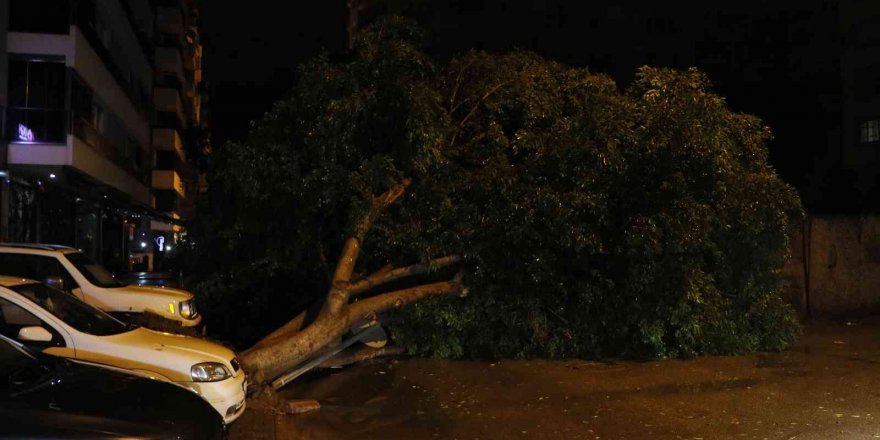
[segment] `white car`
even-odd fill
[[[51,286],[71,293],[86,302],[107,312],[125,314],[151,312],[179,323],[186,328],[198,325],[202,319],[195,306],[192,294],[184,290],[161,287],[131,286],[120,282],[104,267],[92,261],[89,257],[75,249],[64,246],[37,244],[0,244],[0,274],[37,280]]]
[[[213,342],[192,337],[159,332],[128,325],[67,293],[27,279],[0,276],[0,333],[31,348],[48,354],[130,370],[157,379],[171,382],[197,393],[219,412],[229,424],[244,412],[247,383],[246,376],[231,350]]]

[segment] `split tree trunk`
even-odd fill
[[[351,303],[352,299],[392,281],[429,272],[430,270],[455,264],[462,260],[457,256],[447,256],[424,263],[401,268],[385,267],[372,274],[357,280],[352,280],[352,274],[360,252],[363,239],[375,220],[385,208],[400,198],[410,183],[406,180],[373,200],[371,207],[361,219],[352,235],[347,238],[322,307],[312,322],[308,322],[307,313],[303,312],[238,356],[244,368],[249,373],[251,383],[263,387],[277,377],[293,369],[325,348],[337,342],[352,325],[361,318],[374,319],[376,314],[434,295],[464,295],[466,291],[459,275],[449,281],[428,284],[376,295]]]

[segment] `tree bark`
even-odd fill
[[[450,266],[461,261],[460,257],[453,255],[440,258],[428,262],[396,269],[387,266],[352,284],[352,275],[360,253],[362,242],[373,222],[386,208],[402,196],[410,182],[405,180],[373,200],[371,206],[359,221],[351,235],[347,238],[338,262],[322,308],[313,322],[306,323],[307,315],[304,311],[246,351],[240,354],[239,358],[252,383],[257,386],[264,386],[277,377],[293,369],[329,345],[337,342],[356,320],[365,317],[373,317],[377,314],[433,295],[462,295],[467,292],[462,285],[460,276],[456,276],[454,280],[423,285],[369,297],[350,304],[351,298],[386,283],[408,277],[427,273],[435,268]]]
[[[462,258],[456,254],[431,260],[427,262],[399,268],[387,265],[370,275],[362,278],[349,286],[349,293],[350,297],[356,297],[370,290],[390,282],[414,276],[426,274],[434,270],[450,266],[461,262]],[[306,310],[265,337],[250,349],[264,347],[278,341],[282,338],[289,337],[298,332],[307,324],[309,310]]]
[[[413,265],[401,268],[394,268],[387,270],[380,270],[354,283],[350,287],[351,295],[356,296],[378,286],[397,280],[417,275],[426,274],[433,270],[453,265],[461,261],[461,257],[457,255],[451,255],[431,260],[428,262]]]

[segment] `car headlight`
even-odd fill
[[[194,382],[211,382],[220,381],[228,378],[232,375],[223,364],[214,362],[204,362],[192,366],[191,371],[191,375]]]
[[[195,306],[194,302],[191,298],[191,300],[185,301],[179,303],[180,316],[187,319],[191,319],[196,317],[198,313]]]

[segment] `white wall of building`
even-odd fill
[[[63,56],[66,65],[71,68],[92,88],[97,99],[106,107],[105,111],[112,113],[121,121],[141,148],[148,151],[151,147],[151,128],[148,118],[138,110],[76,25],[71,27],[70,35],[11,32],[7,34],[6,49],[10,53]],[[103,182],[127,193],[142,203],[151,204],[152,200],[149,187],[74,136],[68,135],[67,145],[47,144],[9,144],[8,156],[9,164],[38,165],[68,165],[73,166]],[[138,75],[146,80],[151,88],[152,71],[141,51],[140,60],[135,55],[132,62],[139,64]],[[126,43],[130,48],[132,41]]]
[[[71,156],[70,165],[85,172],[101,181],[122,191],[132,196],[136,200],[149,206],[152,202],[152,195],[150,189],[128,173],[76,137],[71,136]]]
[[[88,42],[83,34],[76,26],[71,26],[71,33],[74,43],[74,59],[72,66],[94,92],[100,101],[107,106],[107,111],[112,113],[119,118],[140,145],[147,149],[150,144],[150,125],[145,116],[140,113]]]

